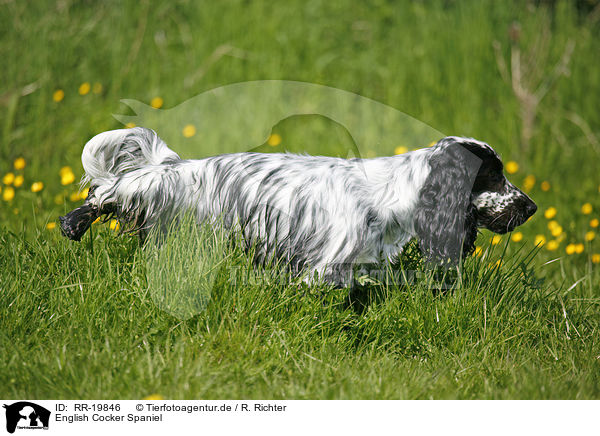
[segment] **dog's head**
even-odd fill
[[[473,251],[478,227],[483,227],[497,233],[505,233],[524,223],[537,209],[535,203],[525,194],[509,182],[503,174],[503,165],[497,153],[487,144],[470,138],[446,137],[441,140],[433,147],[431,156],[428,160],[429,174],[421,188],[414,218],[415,230],[423,250],[430,259],[457,261],[460,257]]]
[[[471,203],[476,209],[477,226],[486,228],[496,233],[503,234],[510,231],[524,223],[536,212],[537,206],[526,194],[508,181],[503,172],[503,164],[498,154],[488,144],[468,138],[452,138],[456,143],[475,155],[482,161],[475,178],[471,192]]]

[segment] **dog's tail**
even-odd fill
[[[140,127],[107,131],[94,136],[85,146],[82,155],[82,162],[85,172],[82,184],[101,185],[111,181],[114,177],[139,168],[143,166],[164,164],[165,163],[179,161],[180,157],[166,145],[166,144],[153,130]]]

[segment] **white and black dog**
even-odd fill
[[[271,257],[282,259],[295,271],[306,271],[338,286],[348,286],[347,266],[365,263],[375,263],[393,259],[413,237],[417,237],[424,256],[432,262],[454,264],[473,250],[478,226],[499,233],[505,233],[524,223],[538,209],[533,201],[504,177],[502,163],[497,153],[487,144],[470,138],[445,137],[432,147],[390,157],[344,159],[332,157],[274,153],[237,153],[184,161],[164,143],[152,129],[137,128],[108,131],[93,137],[85,146],[82,157],[85,174],[83,181],[91,186],[84,205],[60,218],[61,230],[70,239],[79,240],[96,218],[104,214],[114,215],[131,229],[139,232],[142,239],[153,226],[165,227],[183,212],[192,212],[199,222],[219,218],[228,228],[241,231],[247,243],[256,246],[257,260],[262,261]]]

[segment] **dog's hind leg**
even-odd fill
[[[91,201],[94,197],[93,193],[96,187],[92,187],[89,192],[89,196],[84,204],[71,211],[64,216],[59,216],[59,222],[62,234],[72,240],[76,241],[80,241],[82,237],[96,219],[103,215],[112,215],[116,210],[113,204],[103,205],[100,207]]]
[[[102,214],[97,207],[88,203],[86,203],[81,206],[73,210],[64,216],[59,217],[60,228],[63,234],[70,239],[76,241],[80,241],[81,238],[89,228],[94,221]]]

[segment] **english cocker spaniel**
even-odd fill
[[[143,238],[154,227],[165,228],[183,212],[192,212],[199,222],[218,219],[229,229],[240,231],[248,244],[255,246],[258,262],[273,258],[283,259],[292,270],[307,272],[337,286],[347,286],[351,279],[347,267],[367,263],[376,263],[393,259],[413,237],[417,237],[425,259],[438,264],[454,265],[473,250],[478,228],[486,228],[497,233],[505,233],[524,223],[538,209],[533,201],[505,178],[500,157],[488,144],[471,138],[445,137],[431,147],[395,156],[364,159],[273,153],[235,153],[194,160],[183,160],[162,141],[153,130],[138,127],[99,133],[87,143],[83,151],[84,182],[91,184],[86,203],[59,219],[62,232],[71,239],[79,240],[95,219],[103,215],[113,215]]]

